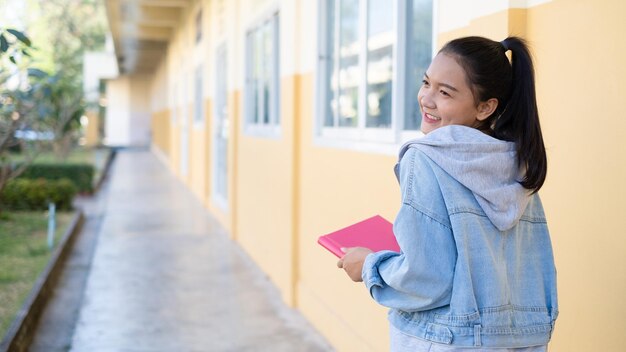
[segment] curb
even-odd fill
[[[104,167],[96,184],[94,187],[92,194],[94,194],[98,192],[99,191],[104,180],[107,176],[109,172],[112,163],[116,155],[117,151],[118,150],[114,148],[110,148]]]
[[[64,266],[66,260],[73,247],[75,240],[85,221],[84,213],[79,209],[72,219],[69,226],[52,255],[44,270],[37,279],[26,300],[17,314],[6,334],[0,343],[0,352],[9,352],[27,351],[32,341],[40,317],[57,283]],[[104,167],[92,193],[93,194],[97,193],[100,189],[105,179],[108,175],[112,164],[117,152],[117,148],[111,148],[106,161]]]
[[[16,317],[13,321],[0,345],[0,352],[10,352],[27,351],[30,344],[39,319],[54,288],[63,269],[63,265],[67,257],[73,246],[76,236],[80,231],[85,220],[82,210],[78,210],[47,265],[36,281],[25,302],[22,306]]]

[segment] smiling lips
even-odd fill
[[[430,123],[435,123],[441,121],[441,118],[427,113],[423,113],[423,120]]]

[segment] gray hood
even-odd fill
[[[501,231],[507,230],[516,225],[525,210],[530,198],[530,191],[524,188],[518,181],[523,178],[518,167],[514,143],[499,140],[489,136],[473,128],[457,125],[452,125],[436,129],[424,137],[409,141],[400,150],[400,159],[409,147],[416,148],[421,151],[451,176],[472,191],[477,201],[493,224]]]

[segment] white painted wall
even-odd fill
[[[438,6],[439,12],[437,32],[441,33],[464,27],[469,25],[471,20],[502,11],[511,8],[526,8],[536,6],[543,3],[549,2],[552,0],[487,0],[477,1],[455,0],[435,0]]]
[[[107,81],[106,97],[107,105],[105,124],[105,135],[103,141],[105,145],[116,146],[123,146],[128,145],[129,135],[129,119],[130,113],[129,109],[130,93],[130,83],[127,76],[121,76],[121,77]]]
[[[85,94],[85,97],[88,102],[97,102],[100,97],[99,90],[100,81],[104,79],[113,79],[118,77],[119,73],[113,45],[113,41],[110,35],[108,35],[105,44],[105,50],[98,52],[85,52],[83,59],[83,90]]]
[[[318,61],[318,35],[320,31],[319,15],[318,11],[319,7],[319,1],[300,1],[296,9],[296,15],[299,19],[295,36],[299,46],[299,56],[294,70],[298,73],[304,73],[315,72]]]
[[[151,138],[151,125],[150,102],[150,85],[151,79],[147,76],[132,76],[130,84],[131,89],[130,94],[130,118],[129,145],[136,146],[149,146]]]
[[[104,144],[111,146],[148,146],[150,142],[150,78],[146,76],[130,76],[124,75],[116,79],[107,81],[107,110],[106,114]]]
[[[99,85],[101,79],[111,79],[118,76],[118,71],[117,64],[114,53],[104,52],[88,52],[84,54],[83,69],[83,87],[86,99],[90,102],[97,102],[99,98]]]

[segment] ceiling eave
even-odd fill
[[[108,21],[113,40],[118,65],[120,74],[150,74],[154,73],[161,59],[165,55],[168,44],[175,30],[180,25],[182,14],[193,0],[105,0]]]

